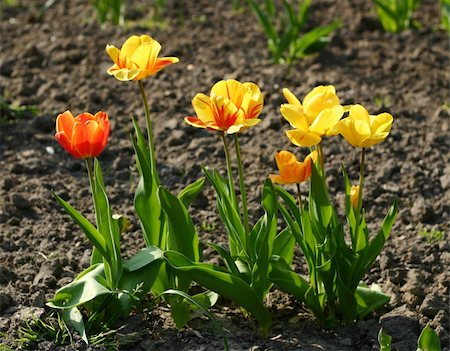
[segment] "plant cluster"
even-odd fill
[[[307,94],[302,102],[288,89],[283,90],[287,103],[280,106],[280,112],[293,128],[285,133],[294,146],[309,148],[309,154],[301,163],[294,154],[284,150],[274,155],[279,173],[269,175],[264,184],[262,194],[263,215],[253,223],[249,216],[240,139],[241,134],[259,123],[264,104],[264,95],[256,84],[229,79],[216,82],[208,94],[199,93],[191,100],[195,115],[183,118],[188,125],[207,130],[222,140],[227,168],[227,175],[203,167],[204,177],[189,185],[176,195],[160,184],[150,110],[143,81],[169,65],[178,62],[177,57],[158,57],[162,45],[147,35],[133,35],[126,40],[120,49],[108,44],[106,50],[113,62],[107,73],[123,82],[134,82],[140,91],[145,113],[146,133],[133,118],[134,132],[130,139],[135,153],[139,179],[134,196],[134,207],[146,246],[126,261],[121,254],[121,237],[128,229],[130,220],[113,212],[109,201],[98,157],[107,145],[111,127],[107,112],[83,113],[75,117],[69,110],[57,116],[55,138],[73,157],[85,160],[95,212],[95,223],[91,223],[71,205],[55,193],[55,198],[83,231],[93,246],[91,265],[67,285],[59,289],[47,305],[60,310],[64,322],[76,329],[87,342],[86,326],[93,323],[110,325],[139,306],[150,291],[156,299],[162,298],[170,307],[172,316],[178,328],[184,327],[198,310],[205,311],[216,303],[219,295],[232,301],[255,319],[263,335],[267,334],[271,325],[271,315],[265,304],[266,295],[275,286],[302,301],[319,323],[331,327],[341,322],[352,323],[361,319],[389,300],[377,285],[368,286],[362,281],[387,240],[398,209],[394,202],[377,233],[371,236],[367,226],[363,204],[365,159],[367,149],[381,142],[389,135],[394,118],[388,113],[372,115],[361,105],[342,105],[333,86],[318,86]],[[361,149],[359,183],[353,185],[344,167],[342,171],[345,187],[345,222],[341,222],[325,182],[326,161],[322,143],[324,137],[340,135],[353,146]],[[215,190],[218,213],[228,235],[228,246],[213,242],[206,244],[220,255],[222,265],[203,262],[200,241],[188,208],[202,190],[207,179]],[[308,276],[299,275],[291,267],[296,244],[307,261]],[[297,199],[293,195],[276,184],[297,184]],[[233,142],[238,172],[237,177],[233,174],[230,137]],[[204,287],[203,291],[190,296],[192,282]],[[306,197],[301,193],[299,183],[309,182],[309,193]],[[280,227],[278,223],[281,217],[285,224]]]

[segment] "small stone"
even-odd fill
[[[0,313],[2,313],[8,309],[11,305],[11,300],[8,294],[0,293]]]
[[[56,278],[61,274],[62,270],[61,263],[57,260],[52,260],[50,261],[44,261],[41,266],[39,271],[35,277],[34,276],[33,284],[38,285],[45,285],[50,287],[54,287],[57,281]]]
[[[438,295],[432,294],[430,294],[425,297],[420,308],[420,312],[426,316],[430,318],[434,318],[440,310],[444,310],[448,307],[442,300]]]
[[[186,139],[185,137],[185,133],[181,130],[173,130],[170,135],[168,142],[169,146],[176,146],[180,145],[184,143]]]
[[[417,220],[423,223],[425,223],[429,222],[433,220],[435,216],[435,214],[432,207],[427,203],[423,197],[419,197],[414,203],[411,209],[411,213],[413,220]]]
[[[14,206],[19,209],[22,210],[27,210],[31,208],[32,206],[29,200],[28,200],[21,195],[16,193],[11,196],[11,200]]]

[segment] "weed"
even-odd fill
[[[438,242],[443,240],[445,236],[444,232],[436,229],[430,229],[432,230],[427,229],[423,229],[423,230],[419,232],[419,236],[423,237],[425,238],[427,242]]]

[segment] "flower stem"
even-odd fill
[[[360,169],[359,188],[358,207],[358,212],[357,210],[358,215],[361,211],[362,207],[363,190],[364,182],[364,176],[365,156],[365,148],[362,148],[361,154],[360,165]]]
[[[138,82],[144,106],[146,122],[149,149],[150,153],[150,160],[152,169],[152,173],[156,176],[156,159],[153,134],[152,126],[152,122],[150,116],[150,111],[145,91],[144,85],[141,79]]]
[[[321,173],[324,179],[325,179],[325,175],[324,160],[324,154],[323,149],[321,141],[318,145],[318,151],[320,163],[320,167]]]
[[[300,183],[295,184],[297,185],[297,189],[299,204],[300,213],[304,212],[303,211],[303,206],[301,192]]]
[[[234,140],[237,159],[238,164],[239,178],[240,190],[242,201],[243,215],[244,227],[247,235],[248,233],[249,235],[249,222],[248,215],[247,198],[245,184],[244,180],[243,165],[242,161],[239,140],[237,132],[235,135],[234,133]]]
[[[234,185],[233,178],[229,148],[225,133],[222,133],[221,136],[224,145],[224,149],[227,167],[228,178],[229,184],[229,191],[232,198],[232,201],[235,208],[238,209],[238,204],[235,190]]]

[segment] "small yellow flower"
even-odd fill
[[[393,121],[393,116],[388,113],[382,113],[378,115],[369,115],[368,111],[362,106],[357,104],[352,106],[350,109],[349,116],[343,119],[337,123],[335,130],[340,134],[354,147],[367,148],[382,142],[389,134]]]
[[[323,136],[328,135],[334,135],[333,131],[336,124],[340,119],[344,112],[343,106],[341,106],[334,86],[331,85],[327,86],[318,86],[306,95],[302,104],[287,88],[283,89],[283,93],[289,104],[281,105],[280,111],[283,116],[291,125],[295,129],[285,132],[292,143],[298,146],[311,147],[321,142]]]
[[[107,45],[106,50],[108,54],[115,63],[106,72],[121,81],[140,80],[159,71],[169,64],[178,62],[180,60],[175,57],[165,57],[157,58],[161,47],[160,43],[147,35],[140,36],[134,35],[127,39],[120,50],[112,45]]]
[[[270,174],[269,177],[273,183],[283,184],[287,184],[300,183],[305,181],[309,179],[312,173],[312,165],[317,159],[317,151],[313,151],[305,158],[304,162],[299,162],[294,154],[284,150],[279,152],[275,155],[275,159],[279,170],[279,175],[275,174]]]
[[[217,82],[212,88],[209,96],[202,93],[197,94],[192,101],[193,106],[197,116],[193,116],[185,117],[185,122],[195,127],[225,132],[229,134],[240,132],[252,126],[257,124],[261,121],[258,117],[262,111],[263,105],[263,95],[256,84],[248,82],[244,83],[231,79]]]
[[[353,185],[351,186],[350,195],[350,201],[353,208],[355,209],[357,208],[360,194],[360,189],[359,185]]]

